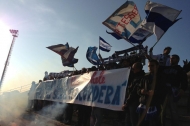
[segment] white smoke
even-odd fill
[[[28,106],[28,92],[21,93],[18,91],[14,91],[10,92],[6,92],[1,95],[0,96],[0,125],[5,126],[48,126],[55,126],[53,122],[52,124],[52,120],[56,120],[58,117],[62,117],[60,118],[63,119],[63,115],[66,105],[66,104],[55,102],[54,102],[51,104],[42,108],[41,110],[37,112],[33,112],[33,111],[28,112],[29,108],[27,108]]]
[[[4,93],[0,95],[0,123],[1,125],[5,124],[8,125],[12,125],[14,126],[15,121],[16,122],[18,123],[18,118],[22,117],[21,116],[25,111],[27,104],[27,92],[20,93],[19,91],[15,90],[16,91],[8,92],[4,92]]]

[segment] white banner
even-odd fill
[[[71,103],[84,105],[89,106],[93,106],[114,110],[121,110],[121,108],[124,102],[126,89],[130,70],[129,68],[124,68],[122,69],[118,69],[103,71],[98,71],[82,74],[84,75],[77,75],[75,76],[58,79],[51,81],[45,81],[40,83],[36,88],[36,92],[35,99],[44,100],[54,101],[58,102]]]

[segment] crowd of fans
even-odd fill
[[[111,63],[103,65],[97,66],[99,67],[93,66],[90,68],[83,68],[80,70],[76,70],[71,72],[67,74],[57,75],[50,73],[49,76],[46,71],[43,81],[57,79],[60,79],[66,76],[70,76],[79,75],[93,71],[98,71],[123,68],[130,67],[131,69],[126,90],[125,99],[122,109],[124,111],[118,111],[114,113],[117,115],[117,120],[127,126],[165,126],[166,114],[166,107],[170,108],[171,120],[172,126],[179,126],[179,116],[177,106],[180,97],[184,95],[184,93],[188,86],[187,74],[190,70],[190,62],[184,60],[184,66],[182,67],[178,64],[180,60],[179,56],[175,54],[170,56],[171,47],[167,47],[163,50],[163,54],[155,55],[152,54],[153,48],[150,48],[148,56],[147,52],[145,55],[148,60],[148,68],[149,72],[147,73],[144,72],[142,63],[140,58],[136,57],[121,60],[119,63]],[[73,113],[76,112],[78,113],[78,119],[77,126],[101,126],[104,115],[107,115],[109,110],[104,109],[102,108],[71,104],[66,104],[66,107],[62,113],[57,119],[69,125],[72,121]],[[41,110],[44,106],[52,106],[55,104],[64,104],[62,103],[56,103],[52,101],[38,100],[34,101],[33,109],[37,111]],[[40,79],[39,83],[42,82]],[[50,108],[53,109],[53,107]]]

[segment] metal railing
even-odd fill
[[[6,92],[6,93],[10,92],[17,91],[20,93],[22,93],[30,90],[31,84],[26,84],[28,85],[25,85],[18,87],[8,90],[4,91],[0,91],[0,95]]]

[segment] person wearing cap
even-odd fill
[[[163,51],[163,54],[153,55],[152,50],[153,52],[153,48],[150,48],[149,52],[149,56],[148,57],[147,55],[148,59],[153,59],[158,61],[160,66],[170,66],[170,55],[169,55],[172,49],[171,47],[165,47]]]

